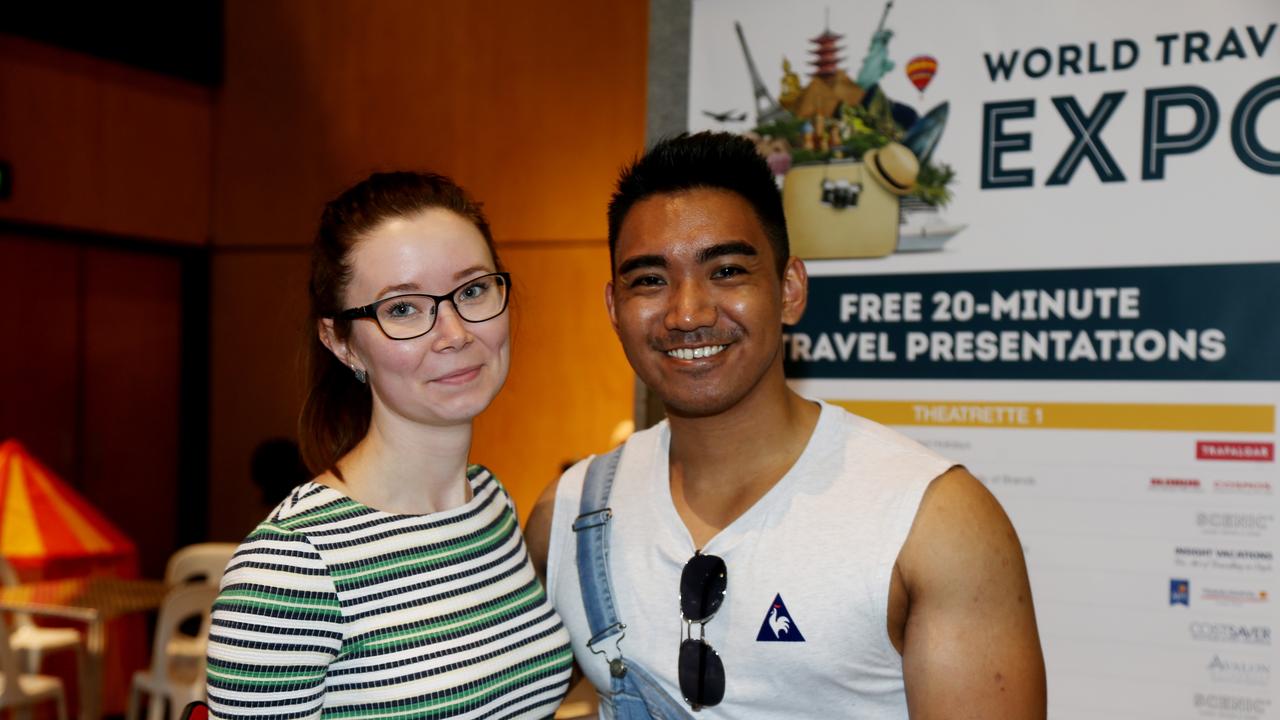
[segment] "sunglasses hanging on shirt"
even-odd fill
[[[695,710],[716,705],[723,699],[725,688],[725,675],[723,663],[717,653],[705,640],[705,624],[711,620],[721,606],[727,587],[727,570],[724,562],[720,557],[697,552],[683,567],[680,584],[680,606],[684,628],[679,652],[678,669],[679,683],[684,700]],[[699,636],[694,639],[692,629],[693,624],[699,625]]]

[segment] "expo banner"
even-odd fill
[[[845,2],[693,0],[688,127],[748,133],[779,177],[795,253],[806,258],[812,281],[808,311],[784,338],[788,375],[797,389],[894,427],[964,464],[1002,501],[1024,542],[1047,665],[1052,719],[1280,718],[1280,694],[1272,677],[1278,646],[1277,518],[1276,407],[1280,397],[1280,6],[1276,0],[1080,0],[1055,2],[910,0]]]

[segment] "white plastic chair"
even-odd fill
[[[11,613],[12,623],[9,638],[9,646],[18,657],[23,671],[29,674],[37,674],[42,666],[44,656],[66,650],[75,651],[78,678],[82,686],[85,660],[83,634],[74,628],[51,628],[37,625],[28,613]],[[20,585],[19,577],[8,562],[0,557],[0,583],[6,586]]]
[[[168,649],[181,624],[189,618],[197,615],[200,619],[198,639],[202,644],[207,642],[212,604],[217,597],[218,587],[204,583],[191,583],[171,588],[163,601],[157,621],[151,661],[148,669],[135,672],[132,679],[126,720],[139,720],[141,696],[145,692],[149,697],[147,720],[162,720],[166,717],[165,707],[166,701],[175,714],[191,702],[206,699],[205,662],[203,655],[194,664],[183,657],[170,654]]]
[[[51,700],[55,702],[58,720],[68,720],[63,683],[56,677],[23,672],[16,653],[11,647],[8,620],[0,614],[0,710],[21,708],[28,709]]]
[[[219,584],[225,569],[236,549],[237,545],[233,543],[208,542],[189,545],[179,549],[168,560],[165,573],[165,582],[170,585],[191,582],[202,577],[205,583],[215,586]]]
[[[206,542],[182,547],[172,555],[166,565],[165,581],[170,586],[199,581],[214,587],[218,587],[225,569],[238,546],[233,543]],[[194,664],[203,660],[207,651],[207,644],[203,638],[195,637],[180,631],[173,636],[168,648],[168,653],[184,662]]]

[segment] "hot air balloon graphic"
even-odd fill
[[[936,59],[927,55],[920,55],[910,59],[906,65],[905,70],[910,80],[922,94],[935,75],[938,65]]]

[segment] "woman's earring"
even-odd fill
[[[354,374],[356,380],[362,384],[367,383],[368,376],[366,371],[352,367]]]

